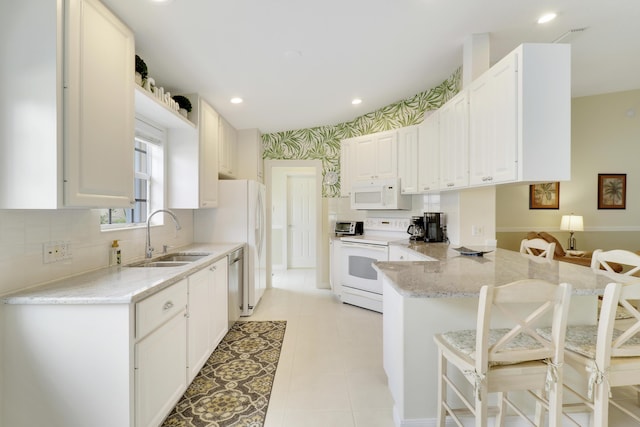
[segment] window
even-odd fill
[[[124,228],[145,224],[148,215],[155,206],[161,207],[163,203],[164,150],[165,131],[137,117],[136,122],[134,152],[134,194],[135,202],[133,208],[104,209],[100,210],[100,221],[102,229]]]

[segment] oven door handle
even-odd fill
[[[360,243],[342,242],[342,247],[355,248],[360,248],[370,250],[378,251],[382,252],[386,252],[388,247],[384,245],[362,244]]]

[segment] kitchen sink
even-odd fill
[[[183,262],[193,262],[201,259],[210,255],[211,254],[205,253],[173,253],[158,257],[153,261],[160,261]]]
[[[172,261],[140,261],[142,262],[137,262],[129,265],[129,267],[177,267],[184,266],[190,263],[187,261],[180,262]]]
[[[175,253],[163,255],[159,257],[151,259],[148,259],[130,264],[129,267],[178,267],[183,266],[201,259],[210,255],[209,253],[199,253],[184,252],[180,253]]]

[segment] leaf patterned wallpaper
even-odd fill
[[[458,93],[461,87],[462,68],[458,68],[450,77],[438,86],[377,110],[358,117],[352,121],[339,124],[267,134],[262,136],[264,148],[264,159],[277,160],[321,160],[323,165],[323,177],[330,172],[340,174],[340,143],[343,139],[414,125],[422,122],[426,111],[437,109]],[[323,182],[323,197],[340,197],[340,184],[339,180],[335,183]]]

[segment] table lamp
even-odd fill
[[[563,215],[561,221],[560,230],[566,231],[570,231],[569,244],[569,250],[576,250],[576,241],[574,235],[574,231],[583,231],[583,216],[574,215],[573,213],[570,215]]]

